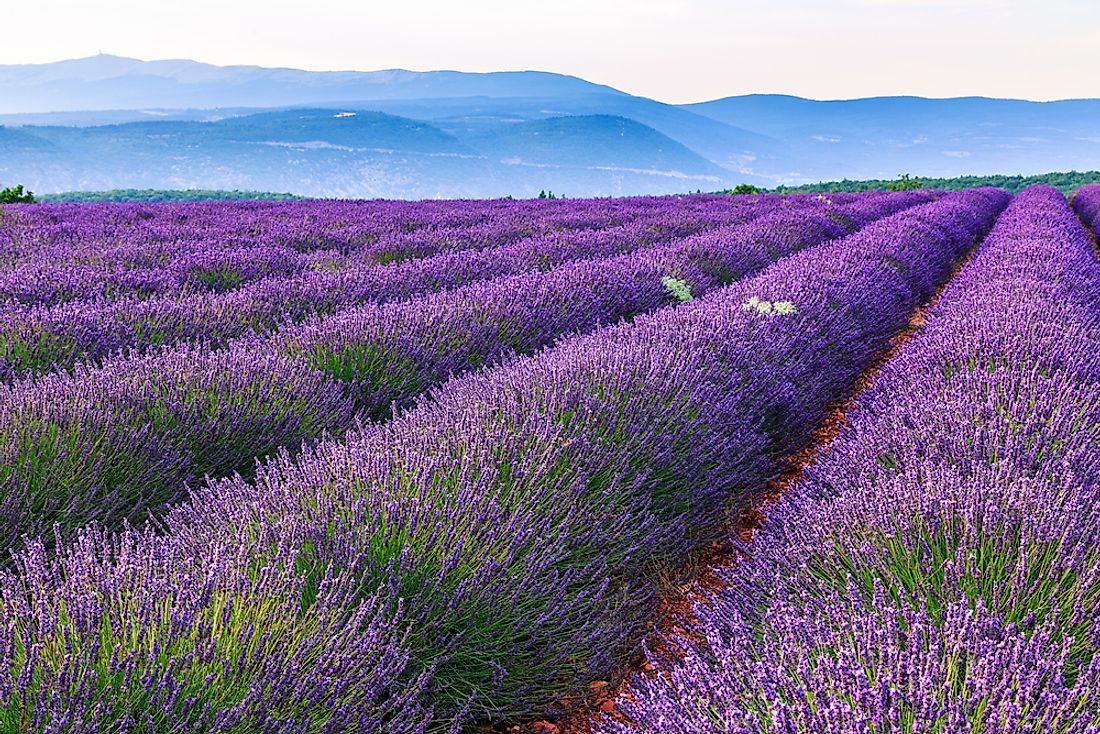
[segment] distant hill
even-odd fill
[[[748,95],[686,105],[671,105],[565,75],[530,70],[482,74],[450,71],[315,72],[247,66],[219,67],[187,60],[145,61],[104,55],[49,64],[0,67],[0,183],[22,183],[39,193],[130,188],[287,191],[297,195],[339,197],[455,197],[528,196],[546,188],[571,196],[662,193],[720,189],[744,182],[770,188],[836,180],[890,180],[904,172],[923,178],[947,179],[967,175],[1031,175],[1053,170],[1100,170],[1100,99],[1042,103],[984,98],[930,99],[903,96],[824,102],[780,95]]]
[[[458,135],[506,125],[513,122],[524,122],[564,116],[610,115],[634,120],[655,129],[718,165],[736,174],[740,181],[756,179],[745,167],[755,161],[785,156],[784,142],[767,134],[747,130],[680,107],[641,97],[619,94],[587,94],[569,97],[547,98],[522,97],[494,100],[462,98],[423,100],[372,101],[369,107],[398,115],[429,121],[443,129]]]
[[[773,165],[765,175],[786,183],[846,178],[887,179],[906,171],[930,178],[989,173],[1034,174],[1052,170],[1100,168],[1100,99],[1045,102],[982,98],[929,99],[916,97],[888,97],[838,101],[818,101],[778,95],[749,95],[684,106],[688,110],[759,133],[765,133],[786,142],[785,171]]]
[[[579,115],[550,118],[501,126],[469,135],[465,142],[486,156],[512,166],[563,172],[572,170],[587,177],[597,171],[619,179],[646,177],[695,182],[702,186],[729,178],[728,172],[684,146],[650,127],[624,117],[604,115]],[[554,186],[559,189],[572,188],[567,180]]]
[[[38,126],[1,130],[13,139],[0,158],[0,181],[20,182],[37,193],[124,188],[264,190],[288,191],[303,196],[432,198],[443,197],[530,196],[545,188],[578,197],[714,188],[732,181],[727,171],[653,129],[632,120],[611,116],[567,116],[472,132],[460,137],[427,123],[378,112],[357,110],[295,109],[230,118],[212,122],[182,121],[141,122],[89,127]]]
[[[478,73],[447,71],[416,72],[404,70],[315,72],[293,69],[246,66],[216,66],[189,60],[146,61],[103,54],[96,56],[44,64],[22,65],[0,65],[0,113],[167,108],[267,107],[355,100],[425,99],[455,97],[571,96],[594,93],[622,94],[616,90],[571,76],[537,71]]]

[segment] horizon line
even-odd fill
[[[876,94],[864,96],[827,98],[813,97],[787,92],[749,92],[687,102],[668,102],[657,98],[625,91],[611,85],[573,74],[545,69],[501,69],[490,71],[472,71],[454,68],[416,69],[397,67],[374,69],[311,69],[294,66],[267,66],[256,64],[218,64],[185,57],[147,59],[131,56],[100,52],[96,54],[39,62],[15,63],[0,63],[0,67],[40,67],[91,60],[103,57],[147,64],[151,63],[184,62],[221,69],[237,68],[276,71],[292,71],[310,74],[372,74],[392,72],[415,74],[449,73],[475,75],[510,74],[547,74],[576,80],[598,87],[602,87],[626,96],[651,100],[674,107],[686,107],[748,97],[779,97],[819,103],[856,102],[889,99],[911,99],[933,101],[983,100],[1045,104],[1065,102],[1096,101],[1099,97],[1071,97],[1048,99],[1034,99],[1023,97],[1000,97],[981,94],[970,94],[939,97],[910,93]],[[113,108],[104,110],[64,110],[0,113],[4,116],[93,111],[99,112],[132,111],[139,108]],[[226,107],[183,107],[177,108],[141,107],[152,110],[218,110]],[[263,106],[246,109],[271,109]]]

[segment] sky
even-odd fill
[[[785,93],[825,100],[903,94],[939,97],[978,95],[1042,100],[1100,96],[1100,0],[682,0],[676,3],[653,0],[409,0],[381,3],[370,0],[34,0],[4,4],[0,64],[40,63],[104,53],[147,59],[188,58],[209,63],[296,67],[313,70],[440,69],[483,71],[534,69],[566,73],[667,102],[684,103],[746,93]]]

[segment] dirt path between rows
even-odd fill
[[[828,453],[830,446],[845,427],[861,396],[875,381],[883,368],[910,340],[920,333],[930,309],[934,308],[944,289],[973,257],[977,244],[955,266],[929,299],[914,311],[906,327],[891,339],[889,345],[860,376],[846,395],[830,403],[826,416],[813,432],[811,441],[806,447],[787,458],[780,474],[768,484],[752,505],[740,511],[723,530],[722,537],[748,542],[767,519],[768,510],[787,490],[801,479],[808,467]],[[667,638],[677,636],[698,639],[692,629],[693,608],[725,588],[717,571],[735,565],[742,556],[731,541],[721,541],[706,549],[675,576],[689,580],[666,590],[652,627],[650,648],[656,651],[655,659],[668,656]],[[594,734],[596,723],[604,716],[617,717],[615,701],[621,696],[630,697],[630,681],[636,676],[660,675],[661,671],[651,660],[642,658],[620,673],[620,682],[592,681],[584,692],[564,701],[567,712],[562,718],[551,721],[544,720],[480,729],[501,734]]]

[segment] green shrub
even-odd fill
[[[35,203],[36,200],[33,193],[24,189],[23,185],[19,184],[11,187],[0,190],[0,204],[18,204]]]

